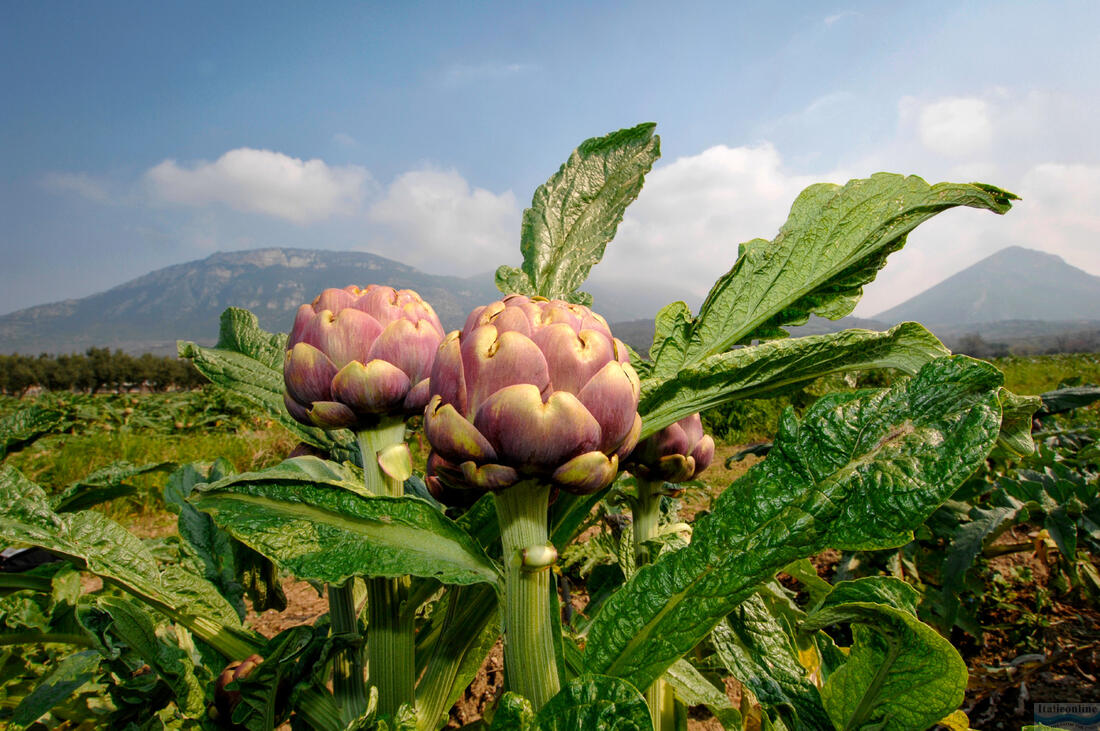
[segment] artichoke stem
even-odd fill
[[[548,542],[547,515],[550,486],[530,479],[493,494],[501,528],[505,570],[505,595],[503,611],[505,668],[510,689],[528,698],[536,711],[560,690],[553,633],[552,612],[557,611],[551,592],[552,570],[550,566],[525,565],[524,557],[526,548],[545,547]]]
[[[636,563],[638,567],[650,563],[651,557],[646,542],[657,537],[660,511],[661,497],[660,488],[664,484],[660,481],[651,481],[638,477],[636,479],[638,498],[632,505],[633,513],[633,538]]]
[[[354,592],[355,579],[350,579],[341,586],[328,585],[328,597],[332,634],[349,640],[349,645],[338,651],[333,662],[333,686],[334,696],[339,703],[342,719],[346,724],[360,717],[367,708],[367,699],[364,675],[364,662],[362,648],[359,644],[359,631]]]
[[[367,578],[368,608],[367,642],[371,683],[378,688],[379,712],[384,715],[394,715],[402,704],[415,704],[414,612],[405,608],[409,598],[410,581],[408,576],[396,578]],[[383,417],[378,426],[357,432],[357,437],[364,468],[364,483],[367,490],[374,495],[396,497],[404,495],[404,483],[387,475],[378,464],[377,455],[386,448],[402,442],[405,434],[405,421],[399,417]]]
[[[646,542],[657,537],[660,512],[662,481],[652,481],[636,476],[637,499],[633,504],[633,538],[636,563],[638,568],[651,562],[652,558]],[[645,697],[650,710],[654,731],[669,731],[674,728],[675,700],[669,687],[659,678],[651,684],[645,692]]]

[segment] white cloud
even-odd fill
[[[662,280],[688,288],[701,296],[736,260],[738,245],[755,237],[773,238],[787,216],[793,199],[809,184],[820,181],[820,176],[795,175],[785,170],[779,153],[770,143],[749,147],[714,146],[695,156],[683,157],[652,170],[637,201],[628,209],[615,240],[608,248],[603,262],[593,272],[593,279],[628,277],[643,281]]]
[[[511,190],[498,195],[484,189],[471,187],[457,171],[417,170],[402,174],[388,186],[383,197],[370,206],[367,219],[388,229],[390,235],[381,235],[372,243],[371,250],[433,273],[469,275],[490,270],[503,261],[514,259],[514,252],[519,233],[520,212]]]
[[[182,167],[169,158],[147,171],[145,178],[154,196],[162,201],[195,206],[222,204],[239,211],[262,214],[303,224],[319,221],[340,214],[351,214],[358,210],[371,179],[367,170],[357,166],[330,166],[320,159],[303,160],[268,150],[238,148],[227,152],[214,162],[202,162],[190,167]]]
[[[919,137],[924,146],[935,153],[952,158],[971,158],[978,157],[989,149],[993,135],[993,127],[990,117],[989,105],[985,100],[977,98],[947,98],[928,104],[921,110],[918,125]]]
[[[76,172],[56,172],[44,175],[41,179],[41,184],[49,189],[62,192],[72,192],[87,199],[100,203],[113,203],[115,199],[106,183],[86,173]]]

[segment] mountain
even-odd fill
[[[952,276],[897,306],[876,315],[874,319],[889,322],[913,320],[932,325],[966,325],[1011,320],[1034,321],[1082,321],[1100,318],[1100,278],[1068,264],[1059,256],[1014,246],[1001,250]]]
[[[229,306],[247,308],[257,315],[261,326],[270,331],[287,331],[298,306],[311,300],[326,287],[376,283],[416,290],[434,307],[447,330],[462,326],[470,309],[501,297],[490,273],[467,278],[426,274],[410,266],[369,253],[272,248],[232,252],[218,252],[204,259],[163,268],[95,295],[28,308],[0,317],[0,352],[33,354],[82,352],[90,346],[116,348],[133,353],[175,354],[177,338],[211,344],[217,339],[219,314]],[[618,282],[592,286],[596,309],[611,321],[652,315],[666,302],[684,297],[672,289],[635,287]]]

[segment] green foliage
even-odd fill
[[[1002,376],[992,366],[960,356],[930,362],[917,376],[886,390],[839,394],[819,400],[800,424],[787,412],[771,455],[720,496],[710,514],[696,522],[691,545],[641,569],[603,608],[590,629],[584,658],[590,671],[617,675],[645,688],[703,637],[764,578],[796,558],[813,555],[826,547],[879,548],[901,545],[957,484],[979,466],[995,440],[1001,417],[996,394]]]
[[[948,641],[917,619],[915,609],[917,597],[912,589],[900,581],[883,578],[862,581],[897,584],[885,592],[872,588],[869,592],[849,591],[843,596],[835,596],[843,585],[839,585],[819,608],[810,613],[802,629],[809,632],[839,622],[852,623],[854,642],[846,662],[830,674],[821,690],[822,702],[837,729],[859,729],[869,725],[891,731],[926,728],[961,705],[967,681],[966,665]],[[904,592],[910,594],[899,601],[891,601]]]
[[[502,265],[496,272],[497,287],[506,294],[515,293],[565,299],[587,305],[591,303],[591,296],[577,290],[587,277],[591,267],[602,258],[606,245],[614,236],[626,208],[640,193],[644,177],[659,156],[659,138],[654,135],[655,124],[646,123],[583,142],[556,174],[536,190],[530,207],[524,211],[520,246],[524,259],[521,269]]]
[[[361,482],[347,471],[312,457],[295,458],[262,472],[230,476],[207,485],[195,498],[196,507],[212,516],[219,526],[299,577],[339,584],[356,575],[391,577],[410,575],[433,578],[452,584],[497,583],[501,574],[475,539],[425,501],[416,498],[364,495]]]

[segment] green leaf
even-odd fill
[[[626,208],[640,193],[644,178],[660,154],[658,137],[654,135],[655,123],[646,123],[582,142],[556,174],[535,191],[531,207],[524,211],[521,232],[521,250],[524,260],[521,268],[501,267],[496,274],[497,286],[506,294],[517,293],[565,299],[587,305],[591,303],[591,296],[576,291],[587,277],[591,267],[601,260],[606,246],[613,238]]]
[[[814,611],[818,612],[831,607],[852,603],[873,603],[882,604],[917,616],[917,607],[921,599],[921,593],[916,588],[897,578],[884,576],[872,576],[850,581],[837,582],[832,591]]]
[[[954,624],[958,615],[959,597],[964,587],[965,575],[985,546],[1016,520],[1021,512],[1026,516],[1027,512],[1023,503],[1002,491],[995,491],[991,507],[985,508],[977,506],[970,507],[965,521],[955,522],[940,573],[939,607],[943,614],[943,628],[949,630]]]
[[[911,611],[873,602],[839,602],[811,613],[801,629],[811,632],[836,623],[849,622],[853,624],[854,643],[847,661],[829,675],[821,691],[824,705],[837,729],[852,730],[871,727],[885,731],[913,731],[927,728],[956,709],[962,702],[968,678],[966,665],[952,645],[929,626],[921,623]]]
[[[585,654],[587,671],[618,676],[645,688],[676,660],[702,640],[718,622],[753,591],[755,586],[794,560],[813,555],[828,547],[859,549],[894,547],[908,542],[911,529],[923,522],[984,459],[994,444],[1001,420],[997,392],[1003,377],[992,365],[958,355],[929,362],[913,379],[901,379],[890,388],[825,396],[809,409],[800,424],[789,408],[783,415],[773,451],[719,497],[710,514],[696,522],[691,544],[646,566],[606,602],[589,629]]]
[[[1086,406],[1100,399],[1100,387],[1090,386],[1080,386],[1078,387],[1070,387],[1042,393],[1040,397],[1042,403],[1038,410],[1038,416],[1046,416],[1061,413]]]
[[[44,491],[11,467],[0,467],[0,538],[11,542],[35,545],[74,562],[77,566],[97,575],[163,612],[172,619],[183,624],[205,641],[227,656],[248,655],[257,646],[256,637],[242,629],[235,611],[210,584],[177,568],[162,574],[148,548],[137,538],[101,513],[88,511],[59,515],[52,510]]]
[[[686,660],[681,659],[672,664],[663,676],[663,680],[672,687],[678,699],[687,706],[705,705],[726,731],[742,731],[742,718],[739,710],[734,707],[725,692],[717,688]]]
[[[185,540],[186,550],[197,558],[203,567],[205,579],[213,584],[243,619],[245,611],[244,597],[247,592],[257,612],[272,608],[282,611],[286,606],[286,600],[274,566],[270,561],[217,527],[211,517],[199,511],[187,500],[196,486],[221,479],[233,471],[232,465],[224,459],[220,459],[208,467],[194,463],[186,465],[170,475],[164,489],[165,501],[169,508],[179,515],[177,525],[180,536]]]
[[[531,702],[526,698],[512,691],[508,691],[501,697],[493,716],[492,724],[489,728],[493,731],[528,731],[534,727],[535,714]]]
[[[773,242],[757,239],[745,244],[733,268],[715,283],[695,320],[671,334],[677,342],[671,347],[655,342],[657,373],[667,375],[742,343],[783,336],[782,326],[804,324],[812,313],[835,320],[851,312],[862,294],[862,286],[872,281],[888,255],[904,246],[906,234],[925,220],[952,207],[967,206],[1005,213],[1015,196],[987,185],[942,183],[931,186],[918,177],[879,173],[868,179],[851,180],[844,187],[828,184],[811,185],[796,199],[788,219]]]
[[[772,614],[759,596],[753,595],[740,604],[729,616],[719,622],[711,633],[710,640],[721,663],[736,679],[749,688],[766,710],[778,712],[789,728],[831,730],[831,724],[823,707],[818,690],[799,661],[797,649],[781,624]]]
[[[619,678],[588,674],[577,677],[564,686],[537,714],[535,724],[538,731],[574,731],[581,728],[587,731],[647,731],[652,729],[649,710],[643,697],[635,687]]]
[[[54,498],[53,505],[56,512],[75,512],[123,496],[132,494],[136,491],[135,487],[126,483],[129,478],[144,474],[173,470],[176,465],[170,462],[136,465],[123,461],[119,461],[106,466],[70,484],[64,492]]]
[[[910,375],[932,360],[950,353],[925,327],[915,323],[902,323],[883,334],[860,329],[780,341],[773,341],[710,356],[696,366],[683,369],[673,377],[664,380],[654,377],[643,382],[639,410],[643,418],[642,439],[687,416],[738,399],[759,397],[773,391],[835,372],[883,368],[896,368]]]
[[[286,335],[267,333],[259,327],[257,318],[249,311],[237,308],[228,308],[221,316],[220,339],[214,348],[207,348],[191,342],[178,341],[179,357],[191,359],[197,369],[210,381],[238,394],[266,412],[304,442],[347,458],[356,450],[352,435],[345,430],[329,432],[300,424],[289,415],[283,401],[284,385],[282,372]]]
[[[362,485],[338,477],[331,470],[337,466],[312,457],[301,457],[263,471],[230,476],[208,485],[191,498],[198,509],[211,515],[218,526],[298,577],[340,584],[352,576],[396,577],[406,575],[434,578],[449,584],[498,583],[501,579],[499,570],[474,538],[423,500],[411,497],[366,496],[355,493]]]
[[[158,634],[156,622],[143,608],[124,598],[108,596],[99,599],[99,606],[110,615],[113,621],[112,630],[149,665],[172,690],[179,708],[187,718],[198,719],[204,717],[206,712],[203,686],[195,675],[194,666],[186,651],[179,646],[171,644]]]
[[[93,680],[99,672],[100,656],[97,651],[91,650],[77,653],[64,658],[57,665],[37,686],[32,692],[23,698],[13,711],[8,723],[15,728],[28,726],[47,713],[87,683]]]
[[[55,431],[65,421],[62,413],[52,409],[31,405],[0,418],[0,461],[8,455],[27,447],[39,438]]]
[[[1032,416],[1045,404],[1039,397],[1018,395],[1002,388],[999,393],[1002,406],[1002,424],[998,444],[1015,455],[1024,456],[1032,454],[1036,449],[1032,436]]]

